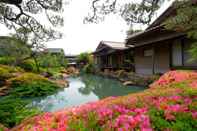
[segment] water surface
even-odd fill
[[[39,98],[35,98],[32,103],[33,106],[38,107],[42,110],[45,111],[55,111],[66,107],[70,107],[75,106],[89,102],[93,102],[110,96],[119,96],[126,95],[130,93],[138,92],[144,90],[144,88],[143,87],[131,86],[126,86],[122,85],[119,81],[99,76],[91,75],[83,75],[79,77],[68,78],[69,83],[69,87],[59,91],[53,95],[45,97]]]

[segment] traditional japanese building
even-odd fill
[[[192,47],[191,46],[192,41],[190,40],[186,37],[186,33],[173,31],[172,30],[168,30],[164,28],[163,23],[166,20],[171,16],[175,15],[176,13],[176,9],[171,6],[159,17],[144,31],[133,35],[128,37],[126,44],[127,46],[132,45],[134,45],[133,51],[134,51],[135,72],[139,74],[148,74],[164,73],[170,70],[175,69],[197,69],[197,62],[195,61],[190,62],[191,56],[191,55],[188,50]]]
[[[96,49],[96,51],[92,54],[94,54],[95,62],[95,63],[99,69],[103,70],[106,69],[115,70],[120,69],[131,70],[132,68],[132,52],[129,48],[125,46],[125,43],[119,42],[105,41],[101,41]]]

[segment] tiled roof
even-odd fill
[[[63,49],[61,48],[48,48],[45,50],[51,53],[59,53],[63,52]]]
[[[113,49],[119,50],[123,50],[129,48],[127,47],[126,46],[124,42],[119,42],[105,41],[101,41],[100,45],[101,44],[105,45]]]

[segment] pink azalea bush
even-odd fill
[[[121,97],[110,97],[97,102],[89,103],[77,107],[66,109],[53,113],[45,113],[25,121],[15,128],[11,129],[13,131],[135,131],[137,130],[142,131],[167,130],[165,131],[184,130],[188,131],[191,130],[197,130],[197,73],[193,72],[181,71],[172,71],[165,74],[157,81],[151,85],[151,88],[143,92]]]
[[[164,74],[164,75],[160,77],[160,79],[151,85],[151,87],[162,86],[168,85],[169,83],[173,83],[182,82],[188,80],[195,80],[193,84],[195,84],[196,87],[197,79],[197,74],[196,72],[186,71],[171,71]]]

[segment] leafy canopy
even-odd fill
[[[52,27],[63,26],[63,19],[61,15],[63,10],[63,0],[0,0],[0,23],[4,24],[6,26],[10,29],[15,29],[15,30],[22,27],[31,31],[40,39],[45,40],[50,40],[58,38],[62,37],[61,36],[61,34],[53,29]],[[47,23],[48,21],[50,26],[47,27],[45,23]],[[43,19],[38,19],[39,18],[43,18]],[[41,20],[42,21],[44,22],[42,24]],[[42,16],[44,17],[39,17]],[[45,19],[46,17],[46,22]]]

